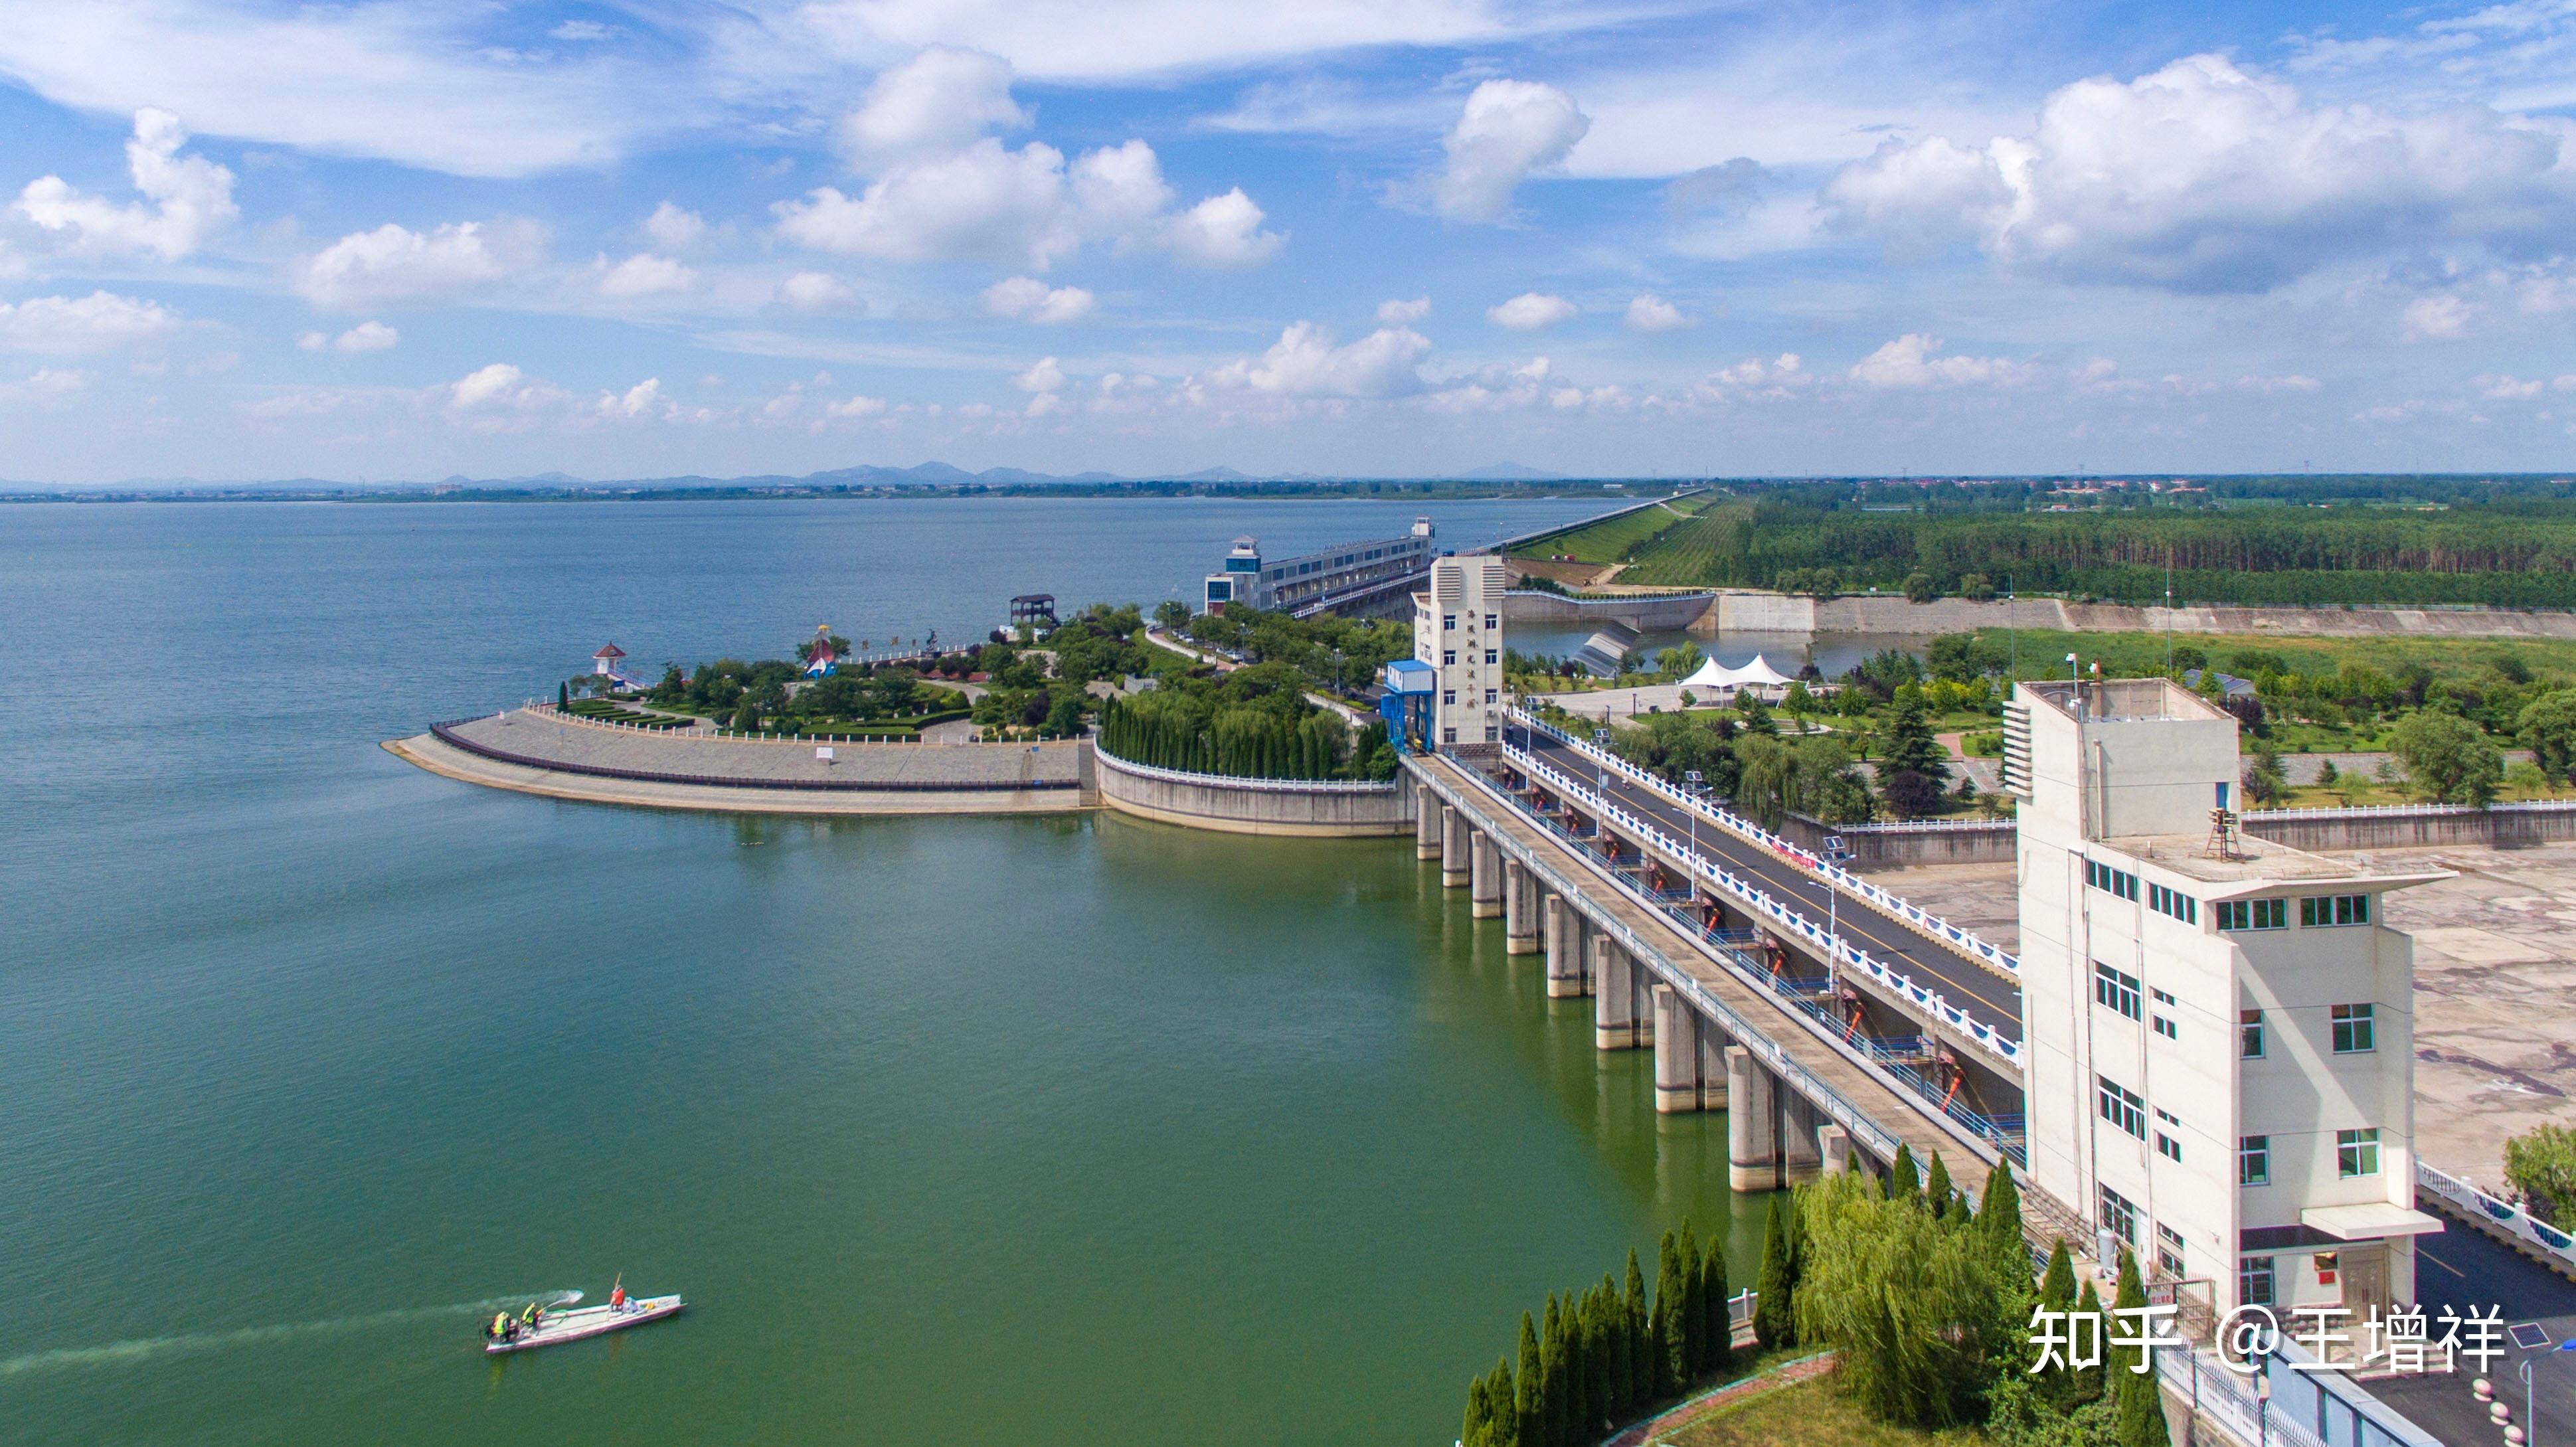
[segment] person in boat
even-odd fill
[[[487,1334],[495,1340],[506,1341],[514,1339],[517,1334],[517,1325],[510,1317],[506,1311],[496,1314]]]
[[[532,1301],[524,1310],[521,1320],[525,1327],[532,1330],[542,1323],[542,1309],[538,1303]]]
[[[613,1311],[622,1311],[626,1309],[628,1299],[622,1288],[622,1283],[613,1286],[610,1304]]]

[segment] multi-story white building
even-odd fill
[[[2018,861],[2029,1168],[2036,1183],[2132,1250],[2152,1277],[2207,1281],[2216,1306],[2342,1304],[2365,1320],[2373,1307],[2414,1300],[2414,1235],[2442,1228],[2414,1206],[2411,938],[2379,922],[2387,893],[2444,876],[2379,873],[2232,832],[2239,762],[2236,720],[2164,679],[2020,684],[2005,716],[2006,785],[2020,798]]]
[[[1415,657],[1438,672],[1432,739],[1444,745],[1498,741],[1504,706],[1501,607],[1506,584],[1506,566],[1498,555],[1441,556],[1431,561],[1428,590],[1413,594]]]

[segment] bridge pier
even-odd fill
[[[1564,949],[1548,955],[1544,994],[1550,999],[1577,998],[1589,993],[1588,984],[1594,976],[1592,954],[1605,940],[1579,912],[1570,907],[1565,908]]]
[[[1647,973],[1624,948],[1604,938],[1596,957],[1594,988],[1596,1003],[1596,1049],[1607,1051],[1638,1048],[1653,1043],[1653,1002],[1645,986]]]
[[[1690,1113],[1702,1110],[1700,1024],[1695,1013],[1671,986],[1657,982],[1651,991],[1655,1069],[1655,1107],[1658,1113]]]
[[[1471,918],[1494,918],[1504,914],[1504,872],[1500,849],[1491,836],[1479,830],[1470,830],[1470,888]]]
[[[1741,1046],[1726,1049],[1725,1059],[1731,1106],[1728,1112],[1729,1132],[1729,1183],[1731,1190],[1742,1193],[1771,1191],[1785,1185],[1780,1167],[1776,1082],[1769,1071]]]
[[[1564,962],[1584,948],[1584,929],[1581,917],[1569,901],[1559,894],[1548,892],[1542,902],[1542,937],[1545,979],[1553,979],[1570,967]]]
[[[1518,859],[1505,859],[1504,906],[1506,955],[1535,954],[1541,950],[1538,900],[1542,891],[1534,875]]]
[[[1780,1120],[1778,1152],[1782,1185],[1801,1184],[1815,1180],[1822,1172],[1822,1116],[1808,1099],[1794,1091],[1782,1089],[1775,1092]]]
[[[1449,810],[1429,784],[1416,784],[1417,861],[1441,857],[1444,819]]]
[[[1818,1152],[1821,1158],[1821,1174],[1829,1176],[1845,1173],[1851,1167],[1852,1157],[1848,1132],[1840,1125],[1828,1122],[1817,1127]]]
[[[1455,806],[1444,804],[1441,809],[1441,844],[1442,884],[1446,889],[1468,886],[1470,873],[1470,838],[1473,828]]]

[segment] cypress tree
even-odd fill
[[[1677,1262],[1682,1278],[1681,1314],[1682,1348],[1677,1356],[1685,1384],[1696,1381],[1705,1371],[1707,1350],[1701,1329],[1705,1314],[1699,1247],[1690,1221],[1686,1218],[1681,1228],[1676,1250]]]
[[[1971,1229],[1972,1218],[1963,1194],[1953,1191],[1949,1198],[1949,1203],[1942,1215],[1944,1225],[1954,1230],[1967,1231]]]
[[[1924,1199],[1928,1210],[1937,1217],[1947,1217],[1953,1190],[1950,1175],[1937,1149],[1933,1154],[1924,1189]]]
[[[558,705],[559,709],[567,708],[569,703],[568,682],[559,682],[559,688]]]
[[[1683,1294],[1676,1254],[1676,1236],[1668,1230],[1659,1242],[1659,1268],[1653,1307],[1653,1347],[1655,1396],[1660,1397],[1675,1393],[1683,1384],[1676,1370],[1682,1345],[1678,1310]]]
[[[1632,1410],[1651,1400],[1655,1394],[1652,1343],[1648,1306],[1637,1251],[1632,1247],[1628,1254],[1622,1303],[1625,1319],[1628,1362],[1628,1390],[1623,1400],[1623,1410]]]
[[[1704,1305],[1699,1334],[1706,1347],[1704,1371],[1724,1375],[1733,1368],[1732,1324],[1728,1299],[1729,1287],[1723,1237],[1712,1237],[1702,1260],[1701,1298]]]
[[[1617,1284],[1610,1274],[1605,1273],[1599,1291],[1602,1334],[1601,1351],[1601,1400],[1605,1415],[1615,1420],[1622,1417],[1630,1400],[1629,1382],[1632,1354],[1628,1336],[1626,1307]]]
[[[1575,1323],[1575,1357],[1580,1369],[1576,1375],[1576,1411],[1572,1413],[1574,1441],[1588,1441],[1597,1435],[1603,1419],[1608,1415],[1605,1373],[1604,1333],[1605,1329],[1603,1302],[1598,1289],[1586,1289]]]
[[[1535,1324],[1530,1313],[1524,1311],[1518,1350],[1517,1392],[1515,1397],[1513,1441],[1519,1447],[1546,1447],[1540,1432],[1541,1351]]]
[[[1791,1257],[1790,1226],[1783,1209],[1784,1195],[1776,1193],[1771,1197],[1755,1310],[1755,1332],[1760,1345],[1767,1350],[1775,1350],[1795,1344],[1795,1322],[1793,1306],[1794,1266]]]
[[[1562,1447],[1568,1440],[1569,1373],[1567,1369],[1564,1318],[1554,1293],[1548,1299],[1541,1335],[1540,1365],[1541,1387],[1540,1443],[1545,1447]]]
[[[2080,1406],[2099,1400],[2105,1388],[2103,1365],[2098,1364],[2079,1369],[2072,1374],[2072,1399],[2069,1405]],[[2084,1282],[2073,1309],[2077,1318],[2089,1317],[2107,1326],[2098,1292],[2093,1281],[2088,1277]]]
[[[1493,1447],[1518,1447],[1518,1422],[1514,1376],[1509,1357],[1501,1358],[1486,1380],[1487,1417],[1489,1440]]]
[[[2026,1278],[2027,1270],[2018,1189],[2008,1164],[2000,1162],[1989,1171],[1975,1221],[1986,1235],[1998,1267],[2010,1262],[2019,1276]]]
[[[2041,1281],[2040,1294],[2041,1305],[2049,1310],[2064,1311],[2071,1309],[2075,1296],[2075,1280],[2071,1262],[2071,1252],[2062,1238],[2055,1241]]]
[[[1884,1182],[1885,1198],[1892,1201],[1911,1201],[1919,1204],[1921,1197],[1920,1180],[1909,1145],[1900,1143]]]
[[[1488,1396],[1488,1375],[1480,1374],[1471,1381],[1459,1439],[1461,1447],[1490,1447],[1490,1404]]]
[[[2169,1439],[2150,1348],[2143,1346],[2113,1349],[2109,1354],[2114,1436],[2120,1447],[2164,1447]],[[2147,1300],[2134,1254],[2122,1248],[2114,1302],[2115,1308],[2144,1308]],[[2142,1335],[2147,1324],[2143,1317],[2120,1317],[2115,1313],[2112,1322],[2134,1322]]]

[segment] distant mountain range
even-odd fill
[[[311,478],[212,481],[189,477],[137,478],[114,484],[88,486],[0,481],[0,491],[27,493],[107,491],[181,492],[208,489],[329,492],[419,489],[572,488],[809,487],[813,488],[1006,486],[1021,487],[1057,484],[1178,483],[1335,483],[1351,481],[1450,481],[1535,482],[1567,480],[1561,475],[1505,461],[1458,473],[1389,474],[1247,473],[1224,465],[1187,473],[1118,474],[1093,470],[1063,476],[1006,466],[971,472],[937,460],[908,467],[862,465],[798,475],[769,474],[725,477],[699,475],[595,480],[557,471],[496,478],[474,478],[459,474],[429,482],[381,480],[364,484]]]

